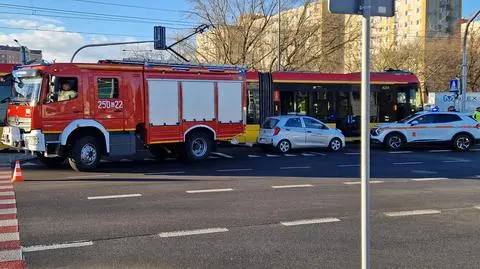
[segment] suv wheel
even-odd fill
[[[454,148],[458,151],[467,151],[472,147],[473,143],[473,141],[470,135],[464,134],[458,134],[460,135],[456,135],[453,140],[453,144]]]
[[[385,143],[386,147],[392,150],[398,150],[403,147],[404,143],[405,145],[405,140],[402,135],[397,133],[393,133],[393,134],[388,135],[385,140]]]

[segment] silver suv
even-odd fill
[[[270,146],[275,148],[282,153],[288,153],[291,149],[310,148],[327,148],[332,151],[338,151],[345,147],[345,137],[340,130],[329,127],[322,122],[314,118],[306,116],[280,116],[276,117],[270,117],[266,119],[261,128],[257,143],[263,146]]]

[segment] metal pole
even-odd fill
[[[91,44],[83,46],[76,50],[71,58],[70,62],[73,63],[73,61],[75,57],[79,52],[85,48],[92,47],[97,47],[106,46],[117,45],[134,44],[147,43],[151,43],[156,41],[154,40],[150,40],[152,41],[139,41],[125,42],[107,43],[95,44]]]
[[[370,269],[370,218],[369,214],[370,208],[370,188],[369,184],[370,170],[370,89],[370,20],[371,0],[363,0],[363,12],[362,51],[362,70],[361,93],[361,250],[362,269]]]
[[[462,67],[461,94],[462,98],[461,107],[461,111],[465,113],[466,111],[466,103],[467,97],[466,93],[467,87],[467,39],[469,27],[473,20],[480,14],[480,10],[476,12],[476,14],[468,21],[463,38],[463,48]]]
[[[278,71],[281,71],[281,5],[281,0],[278,0]]]

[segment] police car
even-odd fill
[[[392,150],[398,150],[408,143],[450,143],[457,151],[468,151],[476,142],[480,141],[480,126],[479,122],[475,121],[470,114],[454,112],[434,112],[429,111],[425,112],[419,112],[397,122],[381,124],[376,128],[372,128],[370,135],[371,142],[381,144]]]

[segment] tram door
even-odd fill
[[[379,121],[382,122],[391,122],[396,121],[396,111],[398,108],[395,101],[396,97],[391,90],[382,90],[378,92],[378,105]]]

